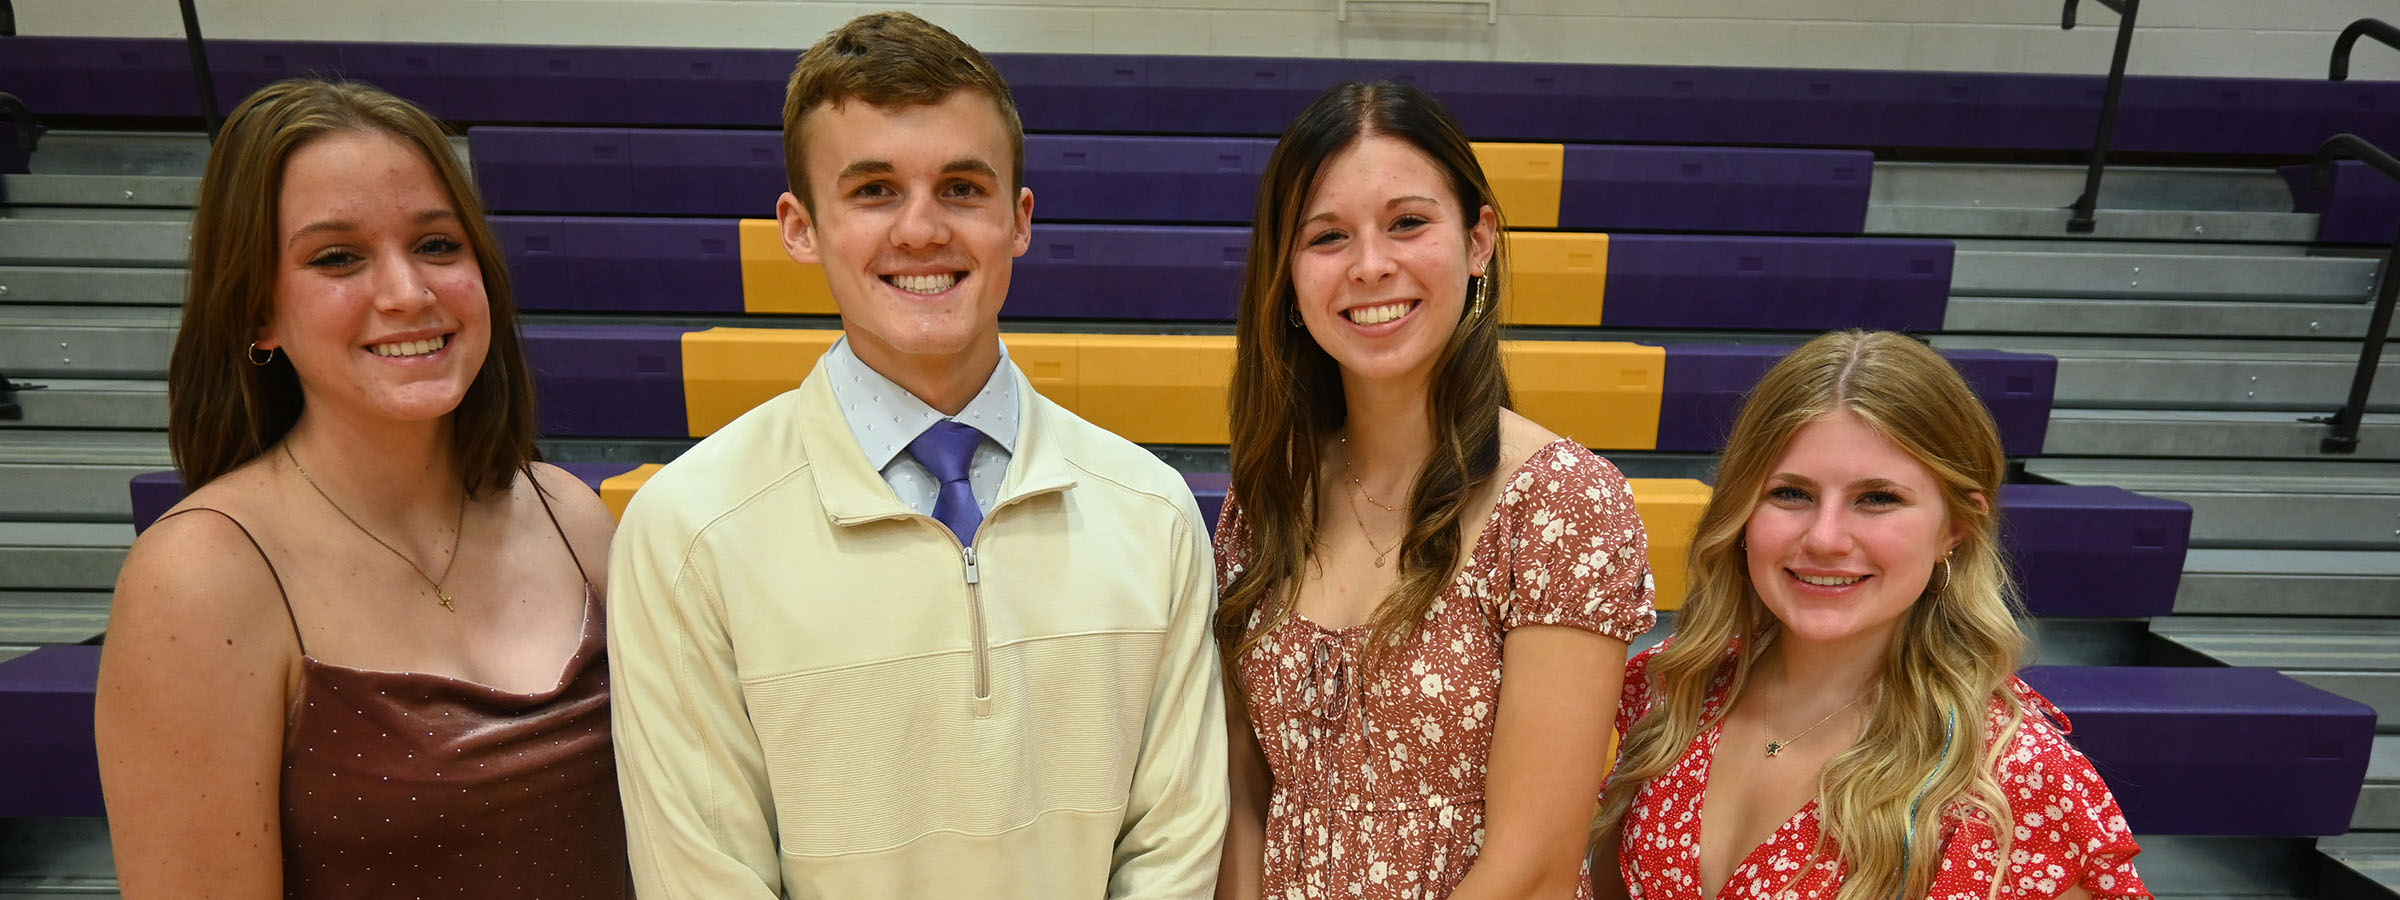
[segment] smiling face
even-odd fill
[[[1291,275],[1301,319],[1312,337],[1341,367],[1346,378],[1424,382],[1467,308],[1468,277],[1482,273],[1493,255],[1498,219],[1488,206],[1464,210],[1448,176],[1431,157],[1401,139],[1369,133],[1326,160],[1312,194],[1303,205],[1292,256]]]
[[[272,321],[259,334],[258,347],[279,349],[292,361],[310,414],[425,422],[455,410],[482,367],[490,342],[489,306],[480,269],[453,201],[430,162],[415,145],[380,130],[334,131],[294,149],[286,163],[277,209],[276,284]]]
[[[1748,572],[1760,598],[1783,627],[1786,638],[1815,642],[1886,641],[1932,580],[1937,563],[1963,536],[1963,526],[1953,524],[1936,474],[1845,408],[1800,427],[1772,468],[1744,530]]]
[[[938,103],[887,108],[859,101],[822,105],[805,114],[805,161],[814,210],[787,192],[777,208],[787,250],[795,260],[822,265],[854,351],[870,366],[888,375],[915,369],[971,368],[986,372],[997,359],[998,316],[1009,287],[1012,261],[1029,247],[1033,193],[1010,185],[1010,133],[995,101],[980,93],[959,89]]]

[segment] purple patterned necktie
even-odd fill
[[[906,451],[932,473],[939,483],[932,516],[951,529],[963,544],[971,544],[983,517],[969,481],[969,468],[975,450],[985,436],[974,427],[955,421],[942,421],[936,423],[909,443]]]

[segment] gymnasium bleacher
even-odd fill
[[[1709,467],[1742,394],[1782,351],[1824,328],[1894,328],[1922,335],[1958,365],[1998,419],[2017,474],[2000,499],[2040,654],[2027,678],[2065,709],[2145,844],[2144,873],[2162,897],[2400,898],[2400,363],[2383,363],[2355,453],[2326,456],[2318,417],[2341,405],[2377,283],[2380,251],[2400,228],[2400,186],[2371,167],[2342,162],[2323,185],[2301,164],[2336,132],[2400,148],[2400,82],[2137,77],[2126,80],[2115,145],[2142,163],[2109,169],[2092,235],[2064,229],[2085,170],[2054,162],[2090,143],[2103,81],[2096,76],[1528,63],[995,54],[1022,107],[1037,227],[1004,311],[1004,339],[1039,391],[1182,468],[1211,517],[1223,498],[1230,332],[1256,182],[1275,135],[1319,89],[1346,78],[1403,77],[1441,97],[1464,123],[1506,203],[1515,268],[1502,311],[1520,410],[1612,458],[1633,478],[1670,622]],[[783,180],[776,118],[792,55],[786,51],[219,40],[208,43],[220,104],[284,75],[343,72],[418,101],[456,127],[511,264],[542,405],[543,448],[619,509],[657,465],[800,378],[839,332],[820,276],[785,258],[768,217]],[[0,36],[0,87],[57,127],[0,171],[0,364],[23,418],[0,421],[0,897],[114,894],[90,744],[90,696],[110,584],[134,533],[181,495],[165,454],[163,373],[178,314],[189,212],[206,149],[185,45],[167,40]]]

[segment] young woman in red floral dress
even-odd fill
[[[2066,742],[2067,717],[2014,675],[2027,641],[2015,619],[1994,508],[2006,463],[1992,419],[1953,368],[1925,346],[1897,334],[1849,332],[1820,336],[1776,365],[1753,391],[1732,432],[1691,551],[1691,588],[1671,640],[1628,663],[1619,714],[1622,749],[1594,827],[1595,855],[1602,896],[1666,900],[2121,899],[2150,897],[2130,861],[2139,851],[2115,802],[2087,759]]]

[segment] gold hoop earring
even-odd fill
[[[1465,321],[1471,322],[1483,315],[1489,304],[1493,290],[1492,286],[1493,278],[1483,274],[1477,274],[1470,277],[1467,292],[1470,302],[1470,308]]]
[[[252,365],[262,367],[274,361],[277,352],[275,348],[266,348],[263,358],[260,354],[260,349],[256,341],[251,341],[246,352],[247,361]]]
[[[1952,577],[1952,570],[1950,554],[1946,553],[1944,557],[1939,561],[1941,576],[1940,586],[1929,591],[1926,596],[1930,598],[1938,598],[1945,594],[1951,583]]]
[[[1299,315],[1296,302],[1294,304],[1287,306],[1287,318],[1291,327],[1295,329],[1305,330],[1305,325]]]

